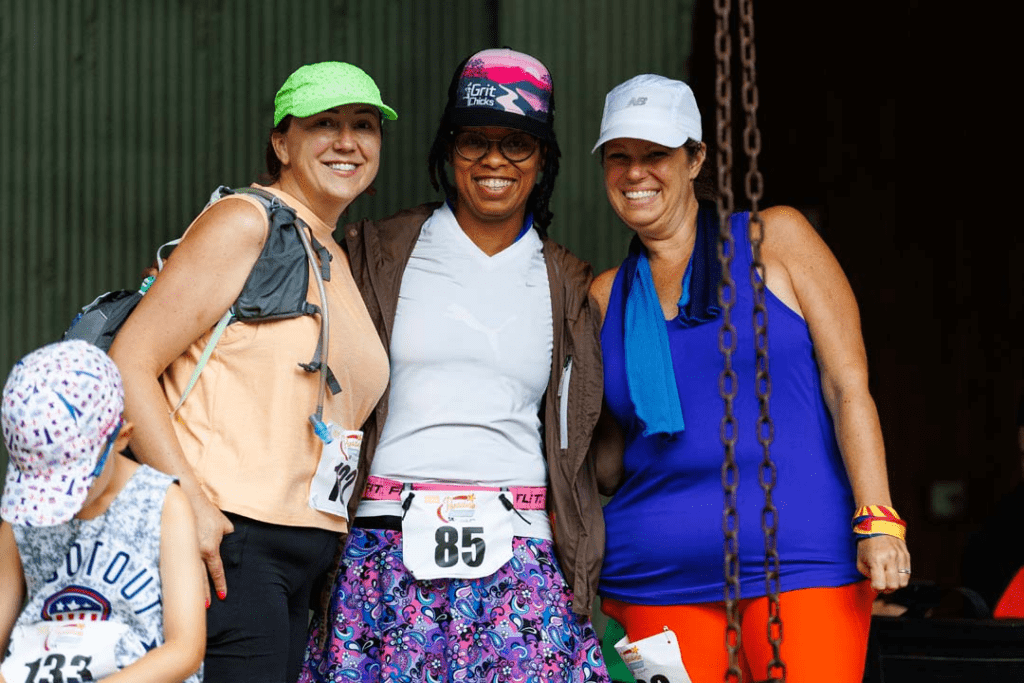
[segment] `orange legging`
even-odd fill
[[[876,595],[868,580],[836,588],[811,588],[785,592],[780,595],[780,612],[783,624],[782,658],[785,665],[787,683],[862,683],[872,603]],[[602,598],[602,611],[623,625],[630,640],[635,641],[660,633],[665,625],[675,632],[680,648],[683,663],[693,683],[722,683],[728,664],[728,655],[725,645],[726,616],[723,602],[670,606],[633,605],[609,598]],[[766,679],[772,651],[767,639],[768,598],[751,598],[740,600],[742,649],[740,657],[744,682]]]

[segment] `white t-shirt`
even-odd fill
[[[462,231],[448,205],[443,205],[425,222],[402,279],[391,345],[391,385],[388,414],[370,473],[408,483],[424,482],[490,486],[546,486],[547,470],[541,441],[539,409],[550,378],[553,335],[550,292],[541,239],[532,229],[503,251],[489,257]],[[545,511],[523,511],[529,525],[517,520],[516,535],[551,538]],[[362,501],[359,516],[389,515],[401,512],[396,502]]]

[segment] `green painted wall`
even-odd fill
[[[619,263],[626,253],[629,235],[608,205],[598,158],[590,152],[597,139],[606,91],[638,73],[657,73],[685,80],[691,43],[690,30],[694,0],[641,0],[633,2],[618,0],[581,0],[558,2],[508,0],[502,4],[502,39],[507,45],[535,55],[549,67],[554,77],[556,104],[556,131],[563,154],[558,182],[553,198],[554,219],[550,235],[593,264],[598,272]]]
[[[260,172],[275,90],[293,69],[304,63],[331,59],[354,62],[370,73],[401,118],[387,128],[377,195],[356,200],[348,217],[379,216],[436,197],[427,179],[426,156],[453,68],[462,57],[490,45],[490,33],[497,27],[498,43],[534,54],[552,70],[556,91],[556,129],[564,155],[554,202],[552,235],[603,270],[622,256],[628,237],[606,204],[598,163],[589,151],[596,136],[605,92],[616,83],[644,70],[685,78],[693,0],[646,0],[642,2],[522,0],[394,0],[356,1],[330,0],[6,0],[0,16],[0,237],[0,377],[25,353],[58,337],[79,307],[106,290],[137,286],[139,271],[151,262],[157,245],[182,233],[217,184],[246,185]],[[0,470],[6,469],[6,451],[0,457]]]

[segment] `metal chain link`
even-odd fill
[[[768,327],[765,287],[766,270],[761,253],[765,232],[765,226],[758,210],[763,191],[763,178],[758,166],[758,158],[761,148],[761,137],[757,122],[758,94],[756,79],[753,0],[739,0],[740,26],[740,49],[742,65],[742,103],[746,118],[744,133],[744,148],[749,164],[745,179],[745,191],[750,204],[749,225],[753,255],[750,272],[753,295],[753,322],[756,360],[755,387],[759,410],[756,426],[757,438],[764,454],[759,469],[759,482],[764,494],[761,522],[765,549],[765,584],[768,603],[767,639],[772,649],[772,657],[767,666],[768,680],[785,682],[786,668],[781,656],[782,624],[779,596],[780,588],[780,564],[777,543],[778,512],[772,496],[777,477],[777,470],[770,453],[774,435],[774,427],[769,408],[771,392]]]
[[[721,279],[718,286],[718,297],[723,316],[718,338],[719,349],[724,359],[723,369],[719,377],[719,391],[724,403],[724,411],[720,426],[720,436],[725,452],[721,475],[724,494],[723,526],[724,542],[724,597],[727,619],[725,642],[728,652],[728,667],[725,677],[726,683],[742,683],[743,676],[739,661],[739,652],[742,640],[738,608],[740,597],[737,491],[739,475],[735,454],[737,423],[734,413],[734,400],[737,394],[737,376],[732,366],[732,357],[736,347],[736,331],[730,319],[736,296],[736,287],[730,273],[735,247],[730,228],[730,217],[734,210],[734,199],[732,189],[731,79],[730,66],[732,51],[732,41],[729,25],[731,0],[715,0],[716,22],[715,44],[716,62],[716,150],[718,189],[717,205],[720,229],[718,244],[718,256],[721,263]]]
[[[716,127],[719,197],[717,202],[720,221],[719,258],[722,265],[722,277],[717,291],[724,318],[719,334],[719,349],[725,359],[718,386],[725,406],[719,434],[725,450],[722,474],[725,503],[723,512],[725,599],[727,617],[726,640],[729,662],[725,677],[726,683],[743,683],[738,653],[742,643],[738,611],[740,597],[737,493],[739,474],[736,459],[737,422],[734,413],[734,403],[737,393],[737,377],[731,360],[736,348],[736,330],[730,318],[736,295],[730,269],[735,249],[729,221],[734,205],[732,189],[731,100],[731,71],[732,41],[730,27],[731,0],[715,0],[716,22],[715,46],[716,60]],[[765,547],[765,575],[768,610],[767,636],[773,655],[767,667],[768,680],[785,682],[786,668],[781,656],[782,624],[779,596],[780,565],[777,544],[778,511],[771,498],[778,474],[769,451],[775,435],[769,408],[771,389],[765,285],[765,267],[761,254],[765,227],[758,208],[763,192],[763,178],[758,168],[761,139],[756,117],[758,104],[754,39],[753,0],[739,0],[741,61],[743,65],[742,103],[746,118],[743,149],[750,163],[745,178],[745,191],[751,207],[749,224],[753,254],[750,275],[754,301],[753,318],[756,363],[755,388],[759,409],[756,431],[763,453],[758,476],[765,500],[761,518]]]

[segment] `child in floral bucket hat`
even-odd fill
[[[136,680],[199,683],[205,636],[202,573],[191,510],[173,478],[121,456],[133,427],[122,419],[124,396],[119,370],[103,351],[81,340],[50,344],[29,354],[14,366],[3,390],[0,418],[10,461],[0,506],[0,663],[0,681],[11,683],[32,680],[43,658],[49,679],[125,681]]]

